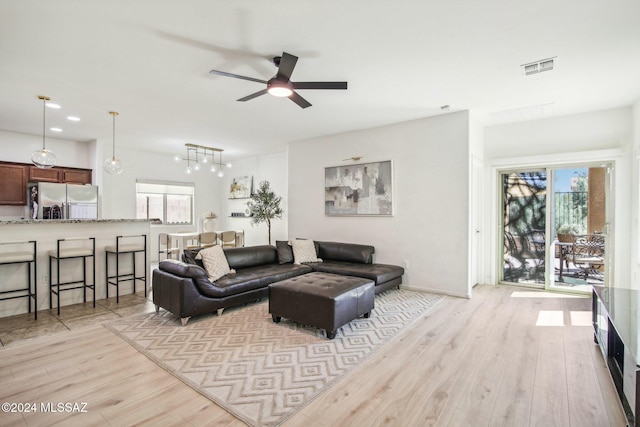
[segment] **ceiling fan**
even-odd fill
[[[210,70],[211,74],[247,80],[256,82],[266,84],[266,88],[237,100],[243,102],[250,100],[267,93],[280,97],[288,97],[294,102],[302,108],[306,108],[312,105],[295,91],[299,89],[332,89],[347,90],[347,82],[292,82],[290,78],[299,57],[283,52],[282,56],[273,57],[272,61],[278,68],[277,74],[272,78],[267,81],[260,79],[244,76],[216,70]]]

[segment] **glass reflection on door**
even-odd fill
[[[540,286],[544,286],[546,267],[545,263],[546,255],[546,209],[547,175],[546,170],[533,170],[501,173],[502,192],[502,213],[504,233],[503,242],[504,263],[502,274],[502,281]]]

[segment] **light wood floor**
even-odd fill
[[[285,423],[286,427],[299,426],[545,426],[625,426],[626,422],[602,356],[594,344],[590,316],[590,299],[570,297],[507,286],[482,286],[475,288],[472,299],[449,298],[437,308],[394,339],[363,364]],[[38,406],[43,402],[87,402],[86,413],[0,414],[0,425],[127,426],[240,426],[244,424],[169,374],[103,327],[93,326],[16,343],[0,349],[0,402],[36,402]]]

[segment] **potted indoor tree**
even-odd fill
[[[274,193],[270,188],[270,183],[267,181],[261,181],[259,187],[255,193],[251,195],[251,199],[248,203],[249,214],[252,219],[251,224],[256,225],[265,222],[268,228],[268,240],[270,246],[271,244],[271,220],[282,218],[283,210],[280,205],[282,200],[282,198]]]

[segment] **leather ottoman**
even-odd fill
[[[328,338],[333,339],[338,328],[363,315],[368,318],[374,306],[374,281],[367,279],[350,276],[344,276],[319,272],[313,272],[278,282],[269,285],[269,312],[272,316],[273,321],[277,323],[284,317],[308,325],[314,326],[325,330]]]

